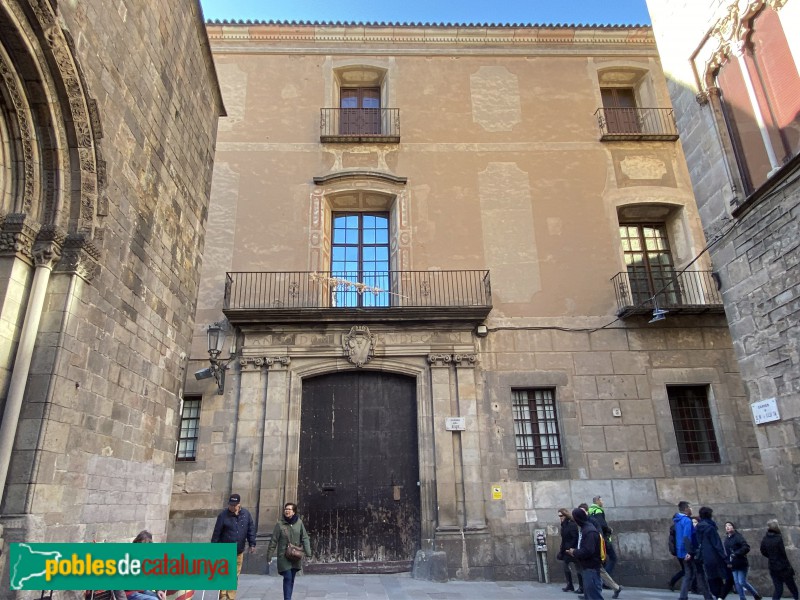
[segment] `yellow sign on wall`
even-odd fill
[[[502,488],[498,485],[493,485],[492,488],[492,499],[495,500],[502,500],[503,497],[502,492]]]

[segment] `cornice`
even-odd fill
[[[320,45],[329,44],[375,44],[441,46],[445,45],[466,46],[504,45],[509,46],[590,46],[597,45],[656,46],[651,26],[631,25],[620,26],[552,25],[460,25],[344,23],[248,22],[215,22],[206,23],[209,39],[212,44],[227,42],[270,42],[294,44],[299,43]]]

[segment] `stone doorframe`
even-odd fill
[[[361,368],[410,376],[416,379],[421,517],[421,540],[423,549],[434,549],[437,533],[468,530],[483,530],[486,526],[483,487],[481,483],[480,447],[475,354],[448,351],[432,353],[426,343],[412,355],[373,358]],[[270,535],[284,503],[296,501],[298,484],[300,425],[303,379],[330,373],[355,370],[354,364],[331,348],[320,349],[320,353],[310,354],[308,348],[282,348],[288,355],[264,356],[264,350],[245,346],[240,360],[239,399],[233,485],[258,513],[258,537]],[[467,427],[464,431],[448,431],[445,427],[446,417],[463,416]],[[379,354],[390,352],[384,346]]]

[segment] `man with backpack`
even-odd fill
[[[602,565],[600,569],[600,575],[602,583],[605,588],[613,590],[612,598],[617,599],[622,591],[622,587],[612,578],[605,567],[608,557],[607,553],[608,545],[602,532],[603,523],[606,523],[603,517],[602,522],[596,519],[594,515],[590,514],[590,508],[586,503],[582,503],[578,506],[587,513],[590,522],[593,524],[600,534],[601,545]],[[597,500],[599,496],[594,499]]]
[[[567,549],[566,553],[575,559],[581,567],[584,596],[586,600],[603,600],[602,591],[602,583],[600,577],[600,570],[602,566],[600,542],[600,535],[597,529],[589,520],[588,514],[581,508],[575,508],[572,512],[573,519],[580,529],[577,547]]]
[[[677,583],[685,574],[684,559],[677,554],[676,535],[675,524],[674,522],[670,524],[668,543],[668,548],[669,552],[679,563],[680,569],[670,579],[667,586],[671,591],[675,591],[675,587]]]

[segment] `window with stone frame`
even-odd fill
[[[198,395],[184,398],[182,410],[180,427],[176,457],[176,461],[195,461],[197,456],[197,445],[198,437],[201,399]]]
[[[720,462],[720,454],[709,403],[708,385],[675,385],[666,387],[676,437],[680,460],[681,464],[711,464]]]
[[[530,389],[512,389],[512,405],[517,461],[519,468],[540,468],[562,467],[564,463],[562,445],[559,428],[555,390],[551,388],[534,388]]]
[[[800,77],[778,14],[771,7],[765,7],[748,21],[747,36],[738,56],[732,48],[713,74],[714,83],[719,91],[720,104],[745,193],[750,194],[767,180],[771,172],[800,152]]]

